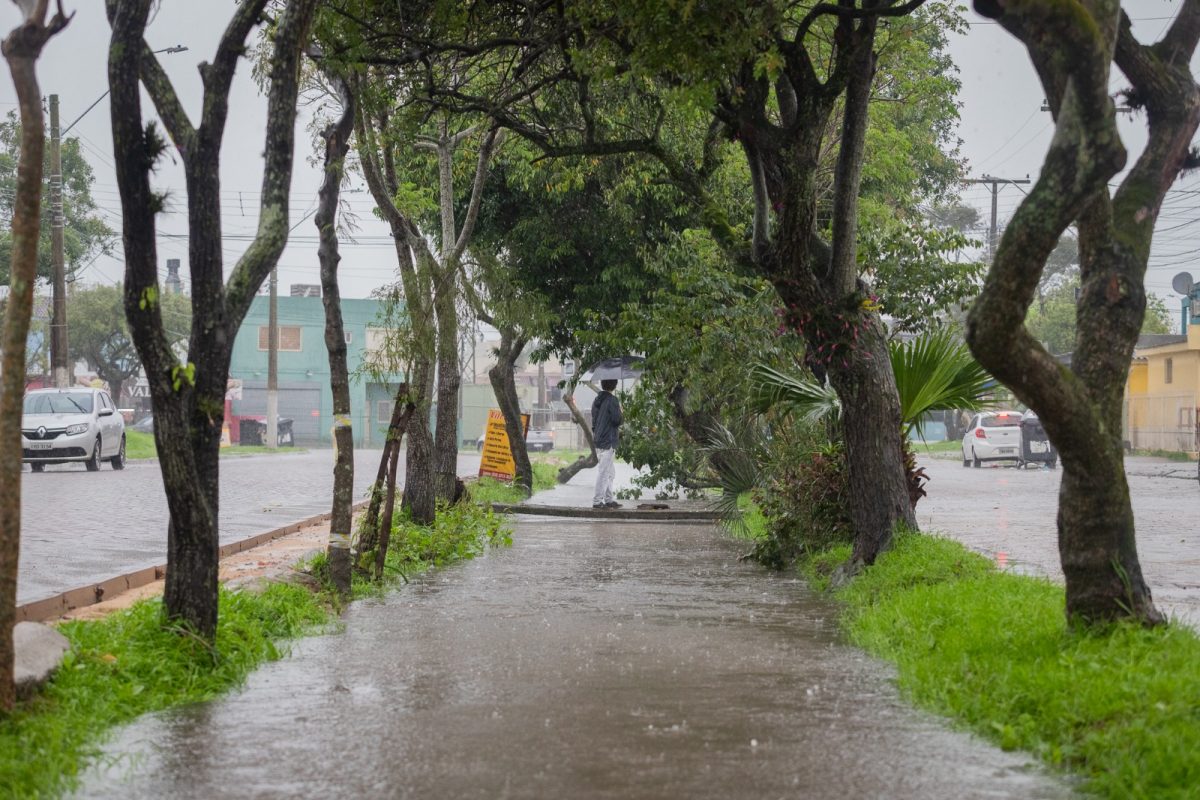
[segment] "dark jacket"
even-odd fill
[[[602,450],[617,448],[619,428],[623,421],[619,403],[611,392],[602,391],[596,398],[592,406],[592,423],[594,442],[597,449]]]

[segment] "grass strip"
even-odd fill
[[[213,699],[241,684],[256,666],[285,655],[278,643],[310,632],[331,621],[326,598],[294,584],[274,583],[260,593],[222,591],[215,647],[164,623],[160,599],[148,600],[98,621],[70,621],[58,627],[72,644],[63,665],[42,693],[0,721],[0,797],[28,798],[55,797],[76,788],[81,771],[99,754],[106,735],[114,727],[146,713]],[[511,533],[503,518],[475,502],[440,509],[435,525],[421,526],[402,519],[395,524],[382,585],[355,576],[353,597],[376,596],[430,568],[476,557],[489,546],[511,545]],[[328,571],[323,553],[315,558],[309,568],[321,578]]]
[[[1070,770],[1083,778],[1085,791],[1107,798],[1200,798],[1200,637],[1181,624],[1148,629],[1127,623],[1086,630],[1069,629],[1064,619],[1064,589],[1046,580],[999,572],[990,561],[949,540],[920,534],[904,534],[874,565],[835,594],[847,606],[843,621],[853,643],[898,665],[900,691],[918,705],[953,718],[1005,749],[1030,751],[1052,767]],[[801,568],[819,585],[832,566],[847,561],[849,548],[840,548],[810,559]]]
[[[277,643],[301,635],[328,621],[328,613],[320,600],[307,589],[289,584],[273,584],[260,593],[222,591],[216,641],[213,647],[165,623],[160,600],[147,600],[100,620],[66,622],[58,628],[72,643],[63,665],[42,693],[0,721],[0,792],[3,796],[26,798],[53,797],[75,788],[82,769],[96,756],[109,729],[146,713],[209,700],[236,686],[260,663],[280,658],[285,651]]]
[[[469,491],[472,501],[488,507],[493,503],[510,504],[518,504],[526,499],[520,488],[509,482],[504,482],[487,476],[483,476],[469,484]],[[553,464],[535,462],[531,464],[533,472],[533,491],[537,492],[552,488],[557,485],[557,469]]]
[[[157,452],[153,434],[138,431],[126,430],[126,454],[128,459],[137,460],[157,458]],[[283,447],[272,449],[265,446],[245,446],[235,445],[220,449],[220,456],[225,457],[232,457],[263,454],[293,454],[306,453],[307,449],[292,447]]]

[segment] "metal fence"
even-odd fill
[[[1197,415],[1196,396],[1192,394],[1132,397],[1125,401],[1123,412],[1123,437],[1128,446],[1135,450],[1159,450],[1181,452],[1192,452],[1197,450]]]

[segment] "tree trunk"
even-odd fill
[[[4,353],[0,373],[0,486],[5,487],[0,493],[0,713],[9,711],[15,702],[13,630],[16,618],[16,600],[21,520],[21,473],[23,468],[20,432],[26,373],[26,342],[32,314],[34,284],[36,280],[45,133],[35,64],[46,42],[68,22],[58,14],[46,25],[43,8],[42,18],[29,18],[9,33],[2,45],[18,97],[21,126],[21,140],[11,224],[12,238],[9,290],[0,343]]]
[[[457,301],[457,280],[453,272],[447,275],[444,268],[439,279],[435,303],[437,322],[437,404],[434,440],[435,492],[437,500],[449,503],[453,500],[457,478],[458,436],[458,410],[461,379],[459,360],[459,333]]]
[[[430,399],[433,387],[432,370],[430,363],[419,359],[413,370],[416,395],[414,402],[415,409],[407,424],[408,442],[406,453],[406,477],[404,487],[402,507],[407,511],[414,522],[423,525],[433,524],[436,514],[436,502],[435,467],[433,437],[429,428],[430,416]]]
[[[378,544],[375,555],[374,572],[374,577],[376,581],[382,580],[386,558],[393,522],[398,465],[398,460],[401,440],[397,439],[389,450],[389,456],[386,483],[385,498],[382,517],[378,535]]]
[[[354,98],[341,76],[329,75],[337,89],[342,107],[341,115],[322,132],[325,143],[324,177],[319,193],[319,204],[314,220],[319,233],[318,257],[321,265],[322,300],[325,314],[325,341],[330,367],[335,458],[330,533],[327,554],[330,578],[336,590],[344,597],[349,596],[351,588],[351,544],[354,464],[350,388],[346,345],[337,272],[340,259],[336,226],[336,215],[345,160],[349,148],[355,115]]]
[[[525,339],[514,335],[510,329],[502,329],[501,341],[497,354],[497,362],[489,371],[489,378],[505,421],[505,426],[515,467],[514,484],[520,487],[527,498],[532,494],[533,474],[525,438],[525,428],[522,423],[518,396],[516,391],[514,373],[515,364],[525,346]]]
[[[151,0],[113,0],[107,6],[113,31],[109,60],[113,139],[122,210],[124,252],[126,259],[125,308],[130,330],[147,375],[155,416],[155,436],[169,509],[168,562],[164,600],[167,616],[209,640],[215,636],[217,618],[219,451],[230,356],[236,332],[260,284],[273,267],[286,244],[300,52],[317,0],[295,0],[284,8],[273,31],[274,48],[268,71],[269,93],[259,231],[225,283],[220,221],[219,158],[233,75],[249,32],[259,23],[266,0],[247,0],[236,9],[212,63],[206,65],[201,125],[194,127],[144,38]],[[139,80],[150,96],[183,161],[187,181],[193,317],[187,365],[178,363],[162,324],[155,242],[155,216],[162,202],[149,188],[149,173],[166,146],[153,128],[143,128]]]
[[[379,545],[379,522],[381,510],[384,501],[391,460],[393,451],[399,451],[405,431],[415,410],[414,404],[410,401],[408,384],[403,383],[398,386],[394,399],[393,406],[376,480],[371,486],[371,500],[361,523],[356,553],[365,553],[375,550]]]
[[[1038,178],[1003,234],[984,288],[968,315],[967,340],[977,359],[1036,412],[1064,462],[1058,513],[1059,550],[1066,582],[1067,618],[1086,623],[1132,617],[1151,625],[1162,620],[1140,571],[1120,434],[1122,395],[1145,307],[1144,277],[1154,229],[1165,195],[1189,159],[1189,149],[1200,120],[1200,93],[1189,66],[1200,36],[1200,3],[1186,2],[1160,42],[1146,46],[1134,39],[1128,19],[1115,2],[1092,2],[1069,7],[1058,4],[1001,4],[976,2],[977,8],[1026,44],[1055,119],[1056,132]],[[1070,370],[1066,370],[1030,335],[1023,322],[1047,262],[1062,233],[1073,221],[1078,223],[1082,290],[1077,309],[1076,347]],[[1126,153],[1119,137],[1109,92],[1111,65],[1114,59],[1131,84],[1129,98],[1146,111],[1149,134],[1145,148],[1114,194],[1109,183],[1125,166]]]
[[[849,473],[850,496],[854,498],[872,498],[873,502],[854,502],[850,510],[856,531],[852,562],[870,565],[889,544],[897,526],[918,529],[906,477],[899,402],[886,339],[880,321],[872,315],[862,329],[859,338],[860,356],[829,364],[829,378],[842,403],[841,428]]]
[[[578,458],[575,462],[560,469],[557,478],[558,483],[564,484],[570,481],[576,474],[584,469],[593,468],[598,465],[598,457],[596,451],[590,423],[578,407],[572,394],[564,394],[563,399],[571,412],[573,418],[583,434],[589,450],[588,455]]]

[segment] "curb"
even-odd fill
[[[166,571],[166,564],[158,564],[153,566],[125,573],[98,583],[67,590],[51,597],[17,606],[15,622],[40,622],[56,618],[70,611],[99,603],[103,600],[163,579]],[[240,540],[223,545],[219,548],[219,559],[262,545],[273,540],[296,532],[306,527],[327,521],[331,518],[331,513],[327,512]],[[366,507],[369,501],[363,500],[352,505],[352,512],[356,512]]]
[[[585,518],[640,521],[715,521],[721,519],[720,512],[705,510],[669,509],[662,510],[616,509],[593,509],[589,507],[572,507],[537,505],[492,503],[492,510],[497,513],[576,518]]]

